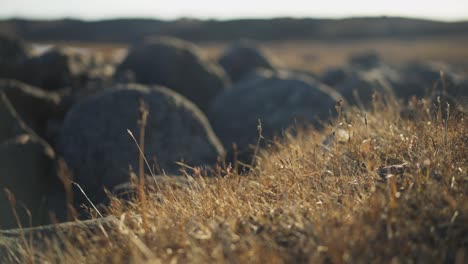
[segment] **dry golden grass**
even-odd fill
[[[287,136],[284,140],[272,142],[269,148],[260,152],[256,167],[245,175],[240,175],[228,168],[220,169],[218,177],[210,178],[199,177],[196,170],[183,182],[168,181],[148,182],[146,186],[146,208],[147,225],[146,229],[140,216],[142,207],[138,199],[128,203],[112,197],[107,213],[119,219],[113,228],[106,228],[106,232],[77,232],[68,238],[73,241],[62,247],[50,246],[46,249],[26,250],[20,260],[25,262],[64,263],[258,263],[466,263],[468,256],[468,122],[462,114],[451,114],[446,121],[442,112],[431,114],[429,101],[413,101],[416,117],[413,121],[400,118],[400,108],[396,102],[387,105],[375,99],[373,108],[367,112],[354,108],[346,111],[323,131],[301,131],[295,136]],[[379,166],[406,163],[408,170],[383,180],[377,173]],[[350,137],[348,141],[329,145],[325,149],[322,143],[329,133],[339,129],[347,131]]]

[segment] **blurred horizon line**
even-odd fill
[[[108,16],[104,16],[96,18],[89,18],[72,15],[68,16],[27,16],[23,15],[1,16],[0,14],[0,21],[16,20],[37,21],[50,21],[71,20],[89,22],[109,21],[116,20],[143,20],[166,21],[170,22],[175,21],[193,20],[194,21],[227,21],[250,20],[271,20],[280,19],[303,20],[307,19],[314,20],[338,20],[379,18],[384,19],[388,18],[390,19],[394,18],[401,19],[418,20],[451,23],[468,22],[468,17],[460,17],[447,19],[424,16],[389,15],[360,15],[338,16],[257,16],[244,16],[220,18],[221,17],[203,17],[181,16],[172,18],[161,16],[142,16],[138,15]]]

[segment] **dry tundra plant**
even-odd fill
[[[146,183],[146,227],[140,217],[142,205],[137,198],[128,203],[113,197],[106,213],[115,217],[114,226],[91,232],[77,231],[60,243],[52,241],[42,250],[26,251],[16,259],[26,261],[32,258],[27,252],[34,252],[35,261],[49,263],[211,263],[215,262],[246,263],[464,263],[468,260],[468,125],[463,113],[433,114],[429,101],[412,100],[412,119],[401,118],[399,106],[395,103],[384,103],[376,97],[373,107],[366,113],[358,109],[348,109],[322,131],[304,130],[278,141],[271,142],[266,150],[260,151],[255,167],[244,175],[240,175],[228,165],[219,169],[219,176],[210,178],[202,177],[197,169],[193,168],[191,175],[177,179],[166,177],[151,179]],[[322,143],[328,137],[327,144]]]

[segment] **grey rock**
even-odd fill
[[[139,83],[148,84],[156,84],[165,86],[178,92],[192,101],[203,110],[207,108],[215,96],[224,89],[228,81],[222,68],[206,59],[198,48],[190,43],[175,39],[169,38],[157,38],[132,47],[127,56],[117,69],[117,76],[126,76],[133,75],[134,80]]]
[[[8,228],[17,227],[19,221],[23,227],[34,226],[48,223],[47,196],[51,174],[53,168],[54,156],[54,152],[45,142],[30,134],[23,134],[0,144],[0,213],[2,217],[0,219],[0,228]],[[11,204],[3,188],[7,188],[15,196],[16,204],[14,207],[19,218],[17,220],[13,213]],[[31,222],[25,208],[29,210],[32,217]]]
[[[209,117],[217,134],[228,149],[235,142],[241,152],[246,150],[250,144],[255,144],[258,138],[257,125],[260,118],[264,137],[269,140],[276,135],[280,135],[282,131],[293,126],[301,126],[314,125],[320,128],[320,123],[328,118],[334,111],[335,103],[340,99],[340,95],[327,86],[315,80],[301,74],[286,72],[257,71],[256,75],[245,79],[216,98],[211,108]]]
[[[233,82],[237,82],[247,74],[255,70],[260,68],[269,69],[273,69],[272,65],[267,58],[262,52],[253,42],[245,41],[240,41],[227,48],[220,58],[218,63],[222,66]]]
[[[334,87],[337,85],[342,83],[348,78],[352,75],[351,69],[347,68],[329,68],[319,77],[320,81],[332,87]]]
[[[370,69],[362,69],[350,67],[331,69],[325,72],[325,74],[320,79],[325,83],[331,86],[338,92],[351,104],[363,106],[369,105],[372,100],[373,92],[377,92],[384,96],[393,96],[395,87],[401,83],[401,77],[398,72],[392,68],[385,65],[379,65],[381,66]]]
[[[40,138],[23,120],[16,110],[14,106],[6,95],[4,90],[0,90],[0,143],[4,142],[21,134],[27,134],[31,135],[36,138]]]
[[[397,95],[404,98],[408,98],[413,95],[418,97],[431,96],[437,93],[445,92],[452,96],[468,96],[468,76],[448,65],[441,62],[411,62],[402,66],[400,70],[402,77],[402,81],[395,91]],[[441,72],[443,72],[444,77],[442,82]]]
[[[52,48],[39,56],[30,58],[21,64],[20,68],[14,76],[17,79],[32,85],[40,87],[46,90],[57,90],[69,87],[79,87],[86,83],[88,76],[88,71],[90,68],[92,61],[92,55],[82,52],[77,52],[71,49],[57,48]]]
[[[9,36],[0,34],[0,69],[4,70],[8,67],[10,67],[22,62],[23,60],[27,59],[29,55],[29,51],[27,45],[20,40],[14,37]]]
[[[3,190],[7,188],[15,195],[17,203],[16,209],[18,213],[20,223],[24,226],[29,226],[29,218],[24,209],[20,204],[29,209],[32,215],[32,224],[35,225],[47,222],[47,211],[45,208],[45,202],[55,154],[50,146],[41,139],[29,128],[25,124],[18,115],[2,91],[0,91],[0,186],[1,190],[0,197],[0,226],[3,228],[16,226],[17,220],[14,216],[9,200]]]
[[[62,97],[57,93],[45,91],[39,88],[35,87],[10,79],[0,79],[0,91],[3,91],[7,98],[26,125],[32,129],[43,138],[46,136],[46,129],[48,121],[51,117],[63,115],[62,111],[59,104]]]
[[[363,72],[358,72],[354,74],[342,84],[336,86],[337,91],[342,94],[345,99],[352,104],[367,106],[372,102],[373,93],[377,92],[385,98],[394,96],[394,86],[398,77],[392,79],[392,69],[387,69],[377,68],[372,70]]]
[[[168,89],[157,86],[148,87],[134,84],[116,86],[112,90],[84,99],[77,104],[67,113],[62,130],[62,138],[63,156],[73,172],[76,181],[94,198],[98,200],[103,198],[102,188],[112,189],[116,185],[129,180],[129,164],[136,171],[139,154],[137,147],[127,131],[128,128],[137,138],[139,134],[138,120],[140,100],[145,101],[149,107],[148,123],[146,128],[145,147],[145,154],[150,162],[156,157],[160,167],[168,173],[177,173],[179,168],[175,162],[183,160],[189,165],[200,165],[213,164],[224,151],[203,113],[192,103],[180,95]]]
[[[11,103],[6,96],[4,92],[0,90],[0,143],[16,136],[23,133],[27,133],[27,129],[23,121],[22,122]]]
[[[376,68],[382,65],[382,62],[379,56],[376,52],[369,51],[367,52],[359,53],[355,54],[350,57],[349,62],[351,66],[356,67],[367,70],[371,69]]]
[[[357,67],[353,65],[340,68],[335,68],[329,69],[320,77],[321,81],[331,86],[343,95],[352,104],[368,105],[372,99],[372,93],[377,92],[385,96],[389,96],[394,95],[400,98],[407,100],[412,96],[421,97],[433,97],[445,93],[448,95],[458,97],[466,97],[468,94],[468,84],[466,76],[446,64],[440,63],[434,63],[412,62],[397,68],[391,67],[381,62],[370,67]],[[440,72],[444,72],[444,81],[442,81]]]
[[[11,77],[15,75],[19,69],[21,64],[28,59],[29,55],[29,50],[26,44],[20,40],[14,37],[9,36],[0,34],[0,77]]]

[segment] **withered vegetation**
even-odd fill
[[[341,110],[338,118],[326,125],[324,130],[302,130],[269,143],[266,149],[259,151],[256,164],[249,172],[239,173],[229,164],[219,167],[217,177],[202,177],[196,168],[187,170],[183,180],[157,178],[146,182],[144,212],[146,221],[142,221],[142,205],[137,196],[129,202],[113,197],[104,212],[115,217],[114,224],[89,232],[81,230],[62,238],[62,242],[52,241],[44,248],[39,249],[27,243],[27,237],[18,244],[23,249],[14,257],[21,262],[60,263],[223,263],[465,263],[468,259],[468,123],[464,114],[443,106],[436,107],[428,100],[412,100],[407,111],[411,111],[411,118],[402,118],[402,103],[390,99],[386,104],[376,96],[372,108],[366,111],[356,108]]]

